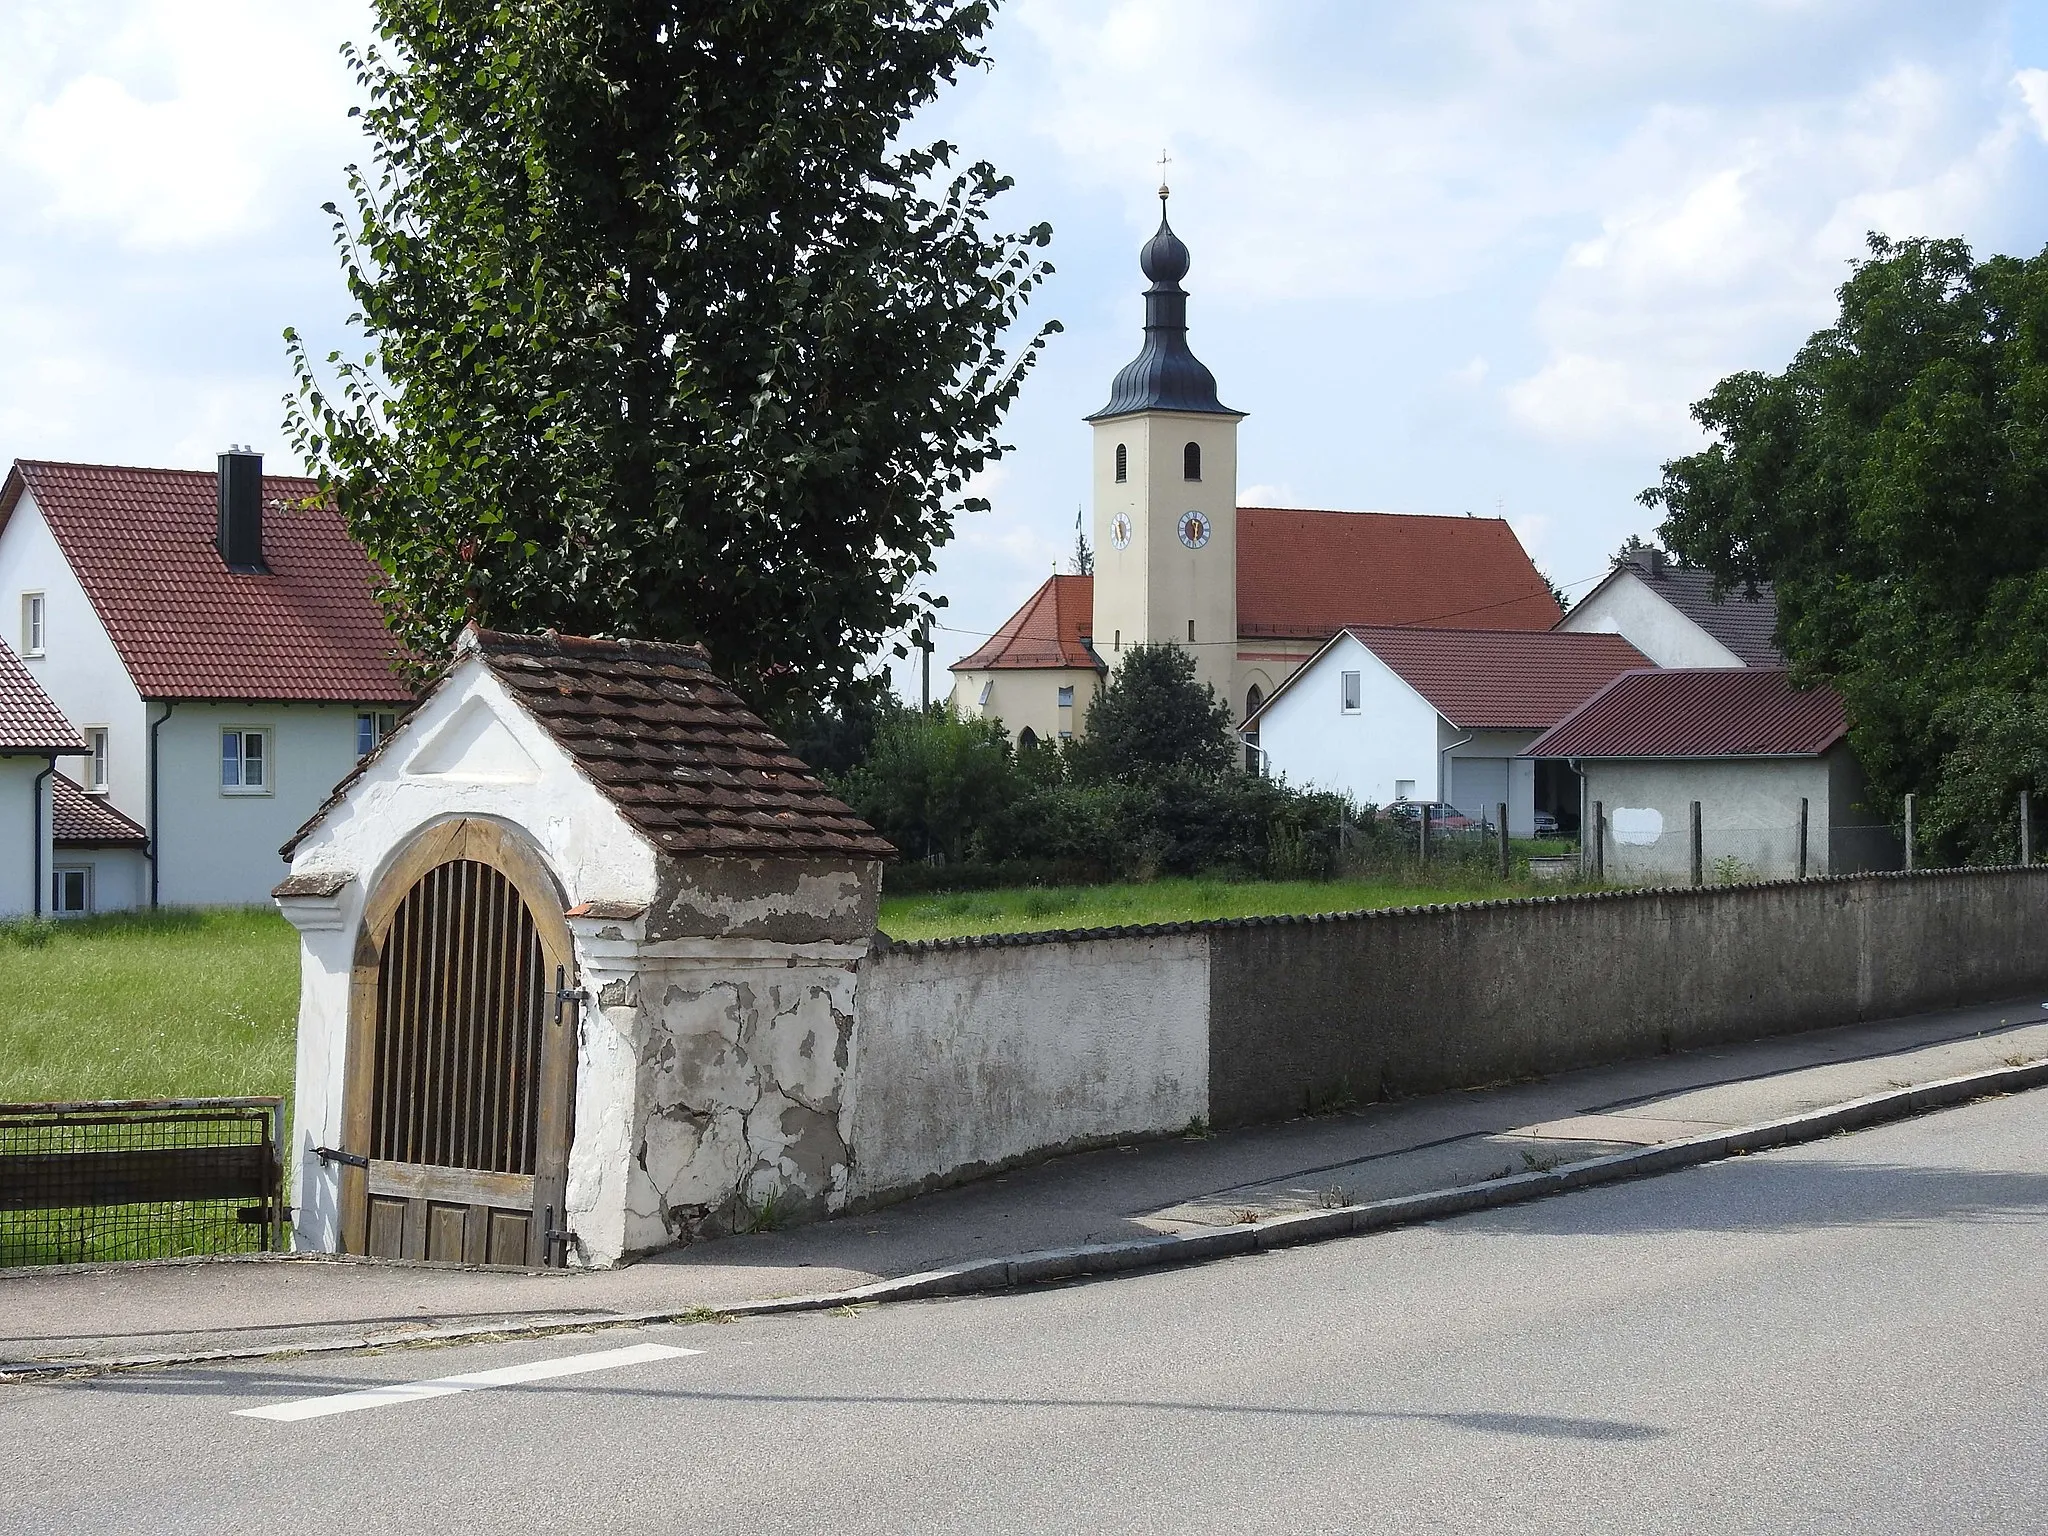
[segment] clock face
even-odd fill
[[[1124,513],[1117,513],[1112,520],[1110,534],[1112,543],[1116,549],[1123,549],[1129,546],[1132,536],[1132,525],[1129,516]]]
[[[1179,537],[1183,545],[1191,549],[1201,548],[1208,542],[1211,534],[1211,524],[1209,519],[1200,511],[1190,511],[1181,516],[1178,527]]]

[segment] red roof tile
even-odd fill
[[[1547,631],[1503,631],[1352,627],[1345,629],[1429,702],[1455,729],[1544,730],[1558,722],[1617,677],[1651,663],[1621,636]],[[1262,714],[1313,670],[1321,652],[1286,681],[1262,706]]]
[[[61,845],[144,845],[148,839],[141,826],[116,809],[101,796],[90,794],[79,785],[60,773],[52,777],[53,798],[52,829],[54,843]]]
[[[263,478],[265,574],[232,573],[216,551],[216,473],[18,461],[0,491],[0,529],[12,515],[25,486],[87,593],[140,693],[147,699],[222,699],[400,703],[413,693],[391,668],[398,652],[373,597],[374,568],[330,505],[302,505],[317,487],[308,479],[267,475]]]
[[[1509,525],[1501,519],[1241,507],[1238,511],[1237,603],[1239,635],[1324,640],[1346,626],[1406,626],[1522,632],[1549,631],[1563,616],[1554,598]],[[1092,576],[1053,576],[992,637],[951,670],[1097,668],[1102,664],[1083,642],[1092,636]]]
[[[1843,701],[1831,688],[1794,689],[1786,670],[1775,668],[1717,668],[1636,672],[1620,677],[1529,747],[1524,755],[1587,758],[1685,758],[1814,756],[1826,751],[1847,735]]]
[[[1241,634],[1323,638],[1346,626],[1412,626],[1521,631],[1549,630],[1562,612],[1510,526],[1502,519],[1245,507],[1238,510],[1237,620]]]
[[[1086,643],[1092,636],[1093,576],[1055,575],[1049,578],[1001,629],[970,656],[954,664],[951,670],[1078,668],[1100,669],[1102,664]]]
[[[86,748],[77,731],[40,687],[23,662],[4,643],[0,643],[0,751],[77,754]]]

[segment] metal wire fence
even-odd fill
[[[285,1215],[281,1145],[284,1101],[280,1098],[0,1104],[0,1267],[265,1251],[282,1247]]]

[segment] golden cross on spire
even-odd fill
[[[1163,148],[1158,163],[1161,169],[1161,183],[1159,189],[1159,195],[1164,202],[1169,195],[1169,189],[1166,182],[1166,167],[1170,162],[1170,157]]]

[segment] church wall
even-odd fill
[[[1068,733],[1081,734],[1086,713],[1102,681],[1094,668],[999,668],[956,672],[951,698],[954,711],[963,718],[999,718],[1013,742],[1028,726],[1040,741],[1054,741]],[[1062,688],[1072,688],[1072,705],[1063,708],[1058,702]]]

